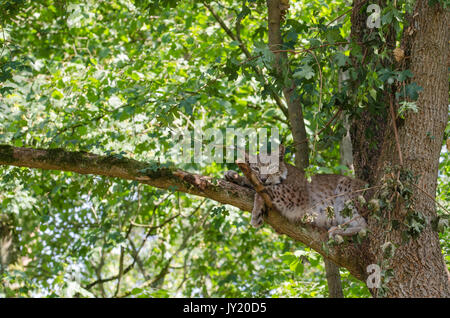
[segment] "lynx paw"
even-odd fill
[[[226,180],[230,182],[244,187],[253,188],[253,186],[248,182],[246,178],[239,175],[236,171],[230,170],[228,171],[226,171],[224,175],[225,179]]]
[[[255,228],[261,227],[262,226],[264,221],[263,217],[264,213],[264,201],[260,195],[256,193],[254,199],[254,203],[252,211],[251,225]]]

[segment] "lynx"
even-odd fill
[[[363,181],[340,175],[328,174],[319,174],[312,177],[310,183],[306,179],[304,173],[295,167],[284,162],[285,149],[280,145],[278,168],[270,173],[262,173],[263,170],[269,170],[268,166],[274,164],[269,159],[258,156],[256,158],[246,155],[246,161],[265,186],[275,208],[291,222],[296,223],[300,222],[309,223],[328,230],[330,237],[337,235],[346,236],[353,235],[366,228],[366,223],[363,217],[358,214],[355,204],[349,205],[348,202],[359,195],[353,191],[363,189],[365,185]],[[264,200],[257,192],[255,195],[251,221],[252,226],[257,227],[262,226],[265,207]],[[254,188],[245,177],[241,177],[237,172],[230,170],[225,173],[225,178],[229,181],[247,187]]]

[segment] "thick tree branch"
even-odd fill
[[[118,158],[114,156],[101,156],[84,152],[70,152],[59,149],[37,149],[0,145],[0,165],[5,165],[52,170],[69,171],[84,174],[91,174],[137,181],[141,183],[163,189],[169,189],[209,198],[224,204],[229,204],[245,211],[251,211],[253,204],[254,191],[223,180],[214,181],[209,177],[193,174],[177,169],[171,170],[166,168],[156,169],[147,169],[150,164],[131,159],[123,158]],[[277,212],[273,211],[265,217],[265,221],[279,233],[287,235],[293,239],[303,243],[347,269],[357,278],[362,279],[366,276],[364,266],[361,262],[363,250],[360,245],[348,244],[336,246],[325,246],[328,236],[326,231],[310,225],[299,226],[289,222]],[[101,280],[105,282],[118,277]],[[126,268],[123,272],[124,275],[130,268]]]
[[[111,156],[101,156],[84,152],[70,152],[59,149],[37,149],[0,145],[0,165],[6,165],[53,170],[70,171],[82,174],[91,174],[137,181],[141,183],[163,189],[178,191],[210,198],[221,203],[233,205],[243,210],[250,211],[252,207],[253,191],[222,180],[213,185],[211,178],[185,172],[181,170],[162,168],[154,170],[149,168],[150,164],[130,159]]]

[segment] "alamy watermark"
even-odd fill
[[[380,28],[381,26],[381,9],[379,5],[375,4],[371,4],[367,7],[366,11],[367,13],[371,13],[367,19],[366,24],[368,28]]]
[[[366,269],[367,271],[370,275],[367,277],[366,284],[368,288],[380,288],[381,286],[381,269],[379,265],[375,264],[369,264]]]
[[[181,159],[182,163],[203,163],[207,164],[216,163],[233,163],[237,160],[243,161],[246,160],[251,163],[255,163],[258,161],[264,164],[262,174],[267,174],[276,173],[279,168],[279,130],[275,127],[271,127],[269,134],[269,129],[265,128],[254,129],[232,128],[228,127],[224,129],[214,128],[203,129],[203,122],[199,120],[195,121],[193,130],[185,129],[180,129],[176,131],[172,131],[172,137],[175,144],[171,155]],[[246,149],[248,143],[248,152]]]

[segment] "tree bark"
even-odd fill
[[[339,266],[329,259],[325,257],[324,256],[324,261],[327,281],[329,293],[329,298],[344,298],[344,294],[343,293],[340,273]]]

